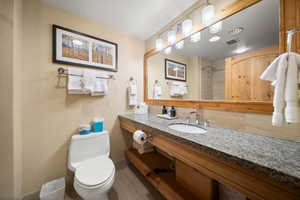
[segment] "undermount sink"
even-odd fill
[[[197,134],[206,133],[207,131],[205,129],[193,124],[181,123],[173,123],[167,126],[169,127],[169,128],[179,132],[189,133],[193,134]]]

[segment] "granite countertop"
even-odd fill
[[[150,114],[143,115],[127,114],[119,115],[119,117],[154,129],[159,134],[161,134],[191,145],[194,147],[213,155],[220,157],[244,167],[263,174],[277,181],[291,185],[300,189],[300,143],[266,136],[262,136],[240,131],[233,130],[219,127],[208,127],[206,133],[202,134],[192,134],[179,132],[168,128],[168,124],[176,122],[182,122],[182,120],[170,120],[158,118],[156,115]]]

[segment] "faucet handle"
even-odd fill
[[[213,121],[211,120],[204,120],[203,124],[205,128],[209,127],[211,122]]]
[[[188,116],[184,119],[186,119],[186,123],[190,123],[191,119],[191,118],[192,117]]]

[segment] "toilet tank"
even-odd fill
[[[75,171],[77,165],[81,162],[85,160],[101,156],[109,156],[110,150],[110,148],[109,135],[107,131],[103,131],[103,132],[96,133],[92,133],[88,135],[73,135],[71,139],[69,150],[68,161],[68,167],[71,171]]]

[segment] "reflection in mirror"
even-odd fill
[[[188,38],[148,58],[147,62],[148,68],[148,95],[149,99],[172,99],[195,100],[224,100],[247,101],[272,101],[273,89],[268,82],[259,79],[260,75],[273,59],[278,55],[279,33],[279,0],[264,0],[220,22],[215,24]]]

